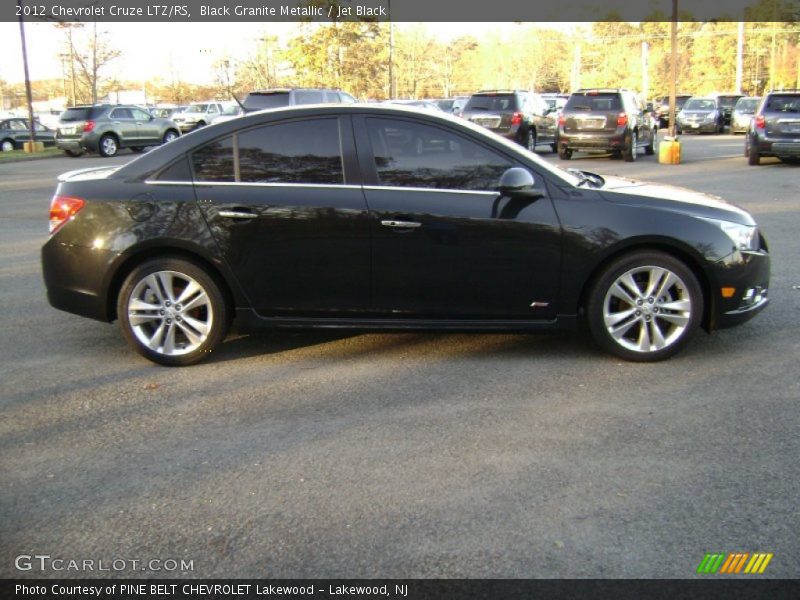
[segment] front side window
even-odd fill
[[[138,120],[142,120],[146,121],[151,119],[151,115],[142,110],[138,109],[132,109],[133,114],[134,118]]]
[[[366,118],[376,168],[380,185],[457,190],[495,190],[503,172],[513,165],[510,160],[479,144],[459,135],[438,127],[408,121],[377,118]]]

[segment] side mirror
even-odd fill
[[[534,188],[535,181],[533,175],[526,169],[518,167],[512,167],[504,172],[500,179],[498,190],[502,195],[512,197],[523,197],[531,199],[539,198],[543,196],[543,192]]]

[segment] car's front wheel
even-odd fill
[[[600,347],[613,354],[627,360],[645,362],[662,360],[674,355],[690,341],[700,323],[704,304],[701,286],[693,272],[683,263],[670,255],[653,251],[642,251],[626,255],[614,261],[600,274],[591,291],[586,306],[586,316],[591,334]]]
[[[178,132],[174,130],[168,130],[164,135],[162,141],[162,143],[166,144],[178,138],[179,136]]]
[[[123,335],[137,352],[154,362],[169,366],[184,366],[200,362],[223,341],[228,329],[228,313],[224,295],[212,276],[202,268],[187,260],[176,258],[162,258],[147,261],[135,267],[123,283],[117,301],[117,312]]]
[[[573,151],[565,146],[560,146],[558,151],[558,155],[561,160],[568,160],[572,158]]]
[[[2,152],[10,152],[14,150],[15,149],[14,142],[11,140],[6,139],[8,140],[3,140],[1,145],[0,146],[2,150]]]

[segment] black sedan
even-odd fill
[[[28,119],[20,118],[11,118],[0,121],[0,149],[5,152],[22,149],[25,142],[30,141],[31,137]],[[51,146],[55,145],[55,132],[34,120],[34,125],[36,141],[41,142],[46,146]]]
[[[750,214],[717,198],[686,190],[553,167],[522,147],[455,117],[389,106],[333,105],[273,110],[214,125],[160,147],[122,167],[79,171],[62,175],[50,209],[50,238],[42,249],[44,280],[53,307],[103,321],[119,320],[123,334],[139,354],[164,365],[187,365],[201,360],[219,346],[234,320],[239,328],[350,328],[386,330],[530,331],[574,328],[583,322],[602,348],[631,361],[666,359],[685,346],[700,325],[708,331],[746,321],[767,305],[770,265],[766,241]]]

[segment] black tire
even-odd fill
[[[122,333],[129,344],[141,355],[156,363],[167,366],[187,366],[203,360],[225,339],[229,324],[229,312],[225,297],[215,279],[201,267],[185,259],[168,257],[148,260],[134,268],[124,281],[117,299],[117,313]],[[131,321],[131,311],[138,311],[138,322],[134,325]],[[134,298],[138,299],[140,306],[130,306]],[[189,305],[180,306],[182,296]],[[140,308],[151,304],[157,308]]]
[[[180,133],[173,129],[171,129],[166,131],[162,139],[162,143],[165,144],[170,142],[179,137]]]
[[[627,162],[633,162],[636,160],[638,152],[637,143],[638,145],[638,137],[636,131],[631,131],[628,137],[628,141],[625,148],[623,152],[624,160]]]
[[[82,151],[75,151],[67,149],[63,150],[67,156],[75,158],[82,156],[85,153]]]
[[[585,308],[588,327],[595,342],[604,350],[623,359],[638,362],[649,362],[663,360],[676,354],[689,343],[701,322],[704,304],[702,288],[693,272],[681,261],[667,254],[656,251],[636,251],[616,259],[600,273],[589,293]],[[638,294],[624,284],[616,286],[622,278],[635,283]],[[648,285],[653,285],[657,289],[647,297]],[[622,295],[611,292],[618,289],[624,290]],[[662,290],[660,282],[669,283]],[[674,278],[665,279],[668,271]],[[627,294],[628,300],[621,300]],[[616,330],[613,334],[608,328]]]
[[[558,152],[558,145],[557,143],[553,143],[551,144],[550,145],[551,151],[554,153]]]
[[[535,129],[529,128],[524,137],[522,145],[531,152],[535,152],[535,150],[537,143],[537,138]]]
[[[565,146],[559,146],[558,153],[559,159],[564,160],[571,160],[573,151]]]
[[[98,151],[101,156],[106,157],[111,157],[117,155],[119,151],[119,140],[113,134],[105,134],[100,139],[98,145]]]
[[[655,154],[655,143],[657,135],[657,129],[654,128],[652,131],[651,138],[649,142],[645,147],[645,154],[651,156]]]
[[[198,129],[203,127],[207,124],[203,121],[199,121],[201,122],[198,122],[195,128],[196,129]]]
[[[8,152],[12,151],[16,149],[16,145],[12,139],[4,139],[0,144],[0,149],[4,152]]]
[[[749,166],[758,166],[760,163],[760,155],[758,149],[756,145],[752,143],[752,140],[748,140],[748,155],[747,153],[748,161]]]

